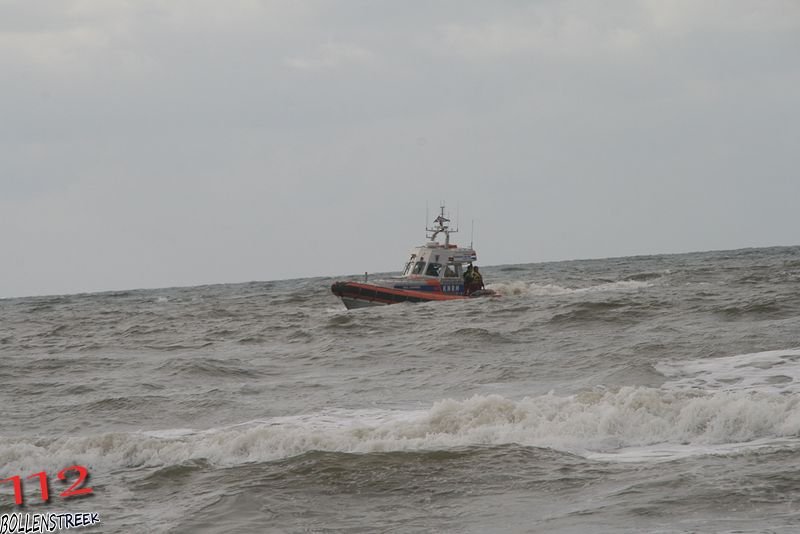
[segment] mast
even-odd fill
[[[443,203],[440,207],[440,215],[433,221],[434,225],[433,227],[426,227],[426,236],[430,241],[434,241],[439,233],[443,233],[445,236],[445,247],[449,246],[450,233],[455,233],[459,230],[450,229],[448,225],[451,220],[445,217],[445,207]]]

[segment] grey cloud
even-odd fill
[[[791,201],[798,196],[796,141],[800,136],[798,12],[795,2],[661,2],[651,1],[437,2],[414,5],[396,2],[96,2],[5,2],[0,9],[0,117],[0,237],[10,261],[0,264],[0,296],[375,271],[397,268],[407,247],[419,241],[425,202],[445,198],[479,221],[481,262],[496,263],[795,243],[798,217]]]

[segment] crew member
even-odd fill
[[[474,277],[473,265],[470,263],[467,268],[463,275],[464,283],[464,295],[469,295],[470,294]]]
[[[480,274],[479,269],[476,265],[473,269],[472,274],[471,289],[469,292],[470,294],[477,291],[481,290],[485,288],[481,273]]]

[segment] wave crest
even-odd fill
[[[475,396],[464,400],[444,399],[421,411],[342,411],[270,419],[203,431],[112,433],[50,441],[19,438],[0,438],[0,460],[5,470],[53,469],[77,463],[90,467],[104,465],[109,469],[167,466],[199,461],[225,466],[276,460],[314,451],[361,453],[396,451],[443,450],[464,446],[517,444],[558,450],[590,457],[597,453],[617,453],[629,448],[666,445],[697,447],[698,454],[709,452],[707,447],[767,439],[796,438],[800,432],[800,412],[797,396],[734,391],[702,392],[625,387],[615,391],[591,391],[572,396],[545,395],[514,400],[497,395]]]

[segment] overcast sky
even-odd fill
[[[410,247],[424,242],[425,207],[445,199],[461,221],[460,241],[469,241],[469,220],[476,219],[475,243],[481,265],[777,245],[800,244],[800,3],[796,0],[331,1],[213,0],[0,0],[0,297],[374,272],[400,269]]]

